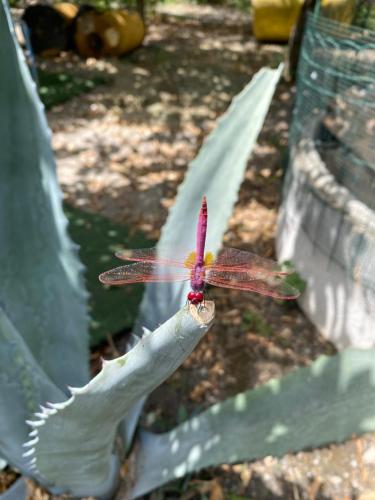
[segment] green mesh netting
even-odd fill
[[[315,251],[325,263],[324,269],[312,270],[311,281],[320,284],[318,295],[326,293],[330,283],[330,274],[335,267],[336,271],[334,290],[343,289],[352,291],[342,294],[350,301],[354,295],[359,299],[352,316],[365,317],[367,322],[375,310],[375,32],[368,29],[337,22],[319,15],[318,10],[308,17],[298,65],[296,99],[290,138],[290,156],[286,179],[284,197],[285,215],[281,225],[287,233],[297,223],[301,233],[312,249],[309,255],[300,255],[300,265],[302,272],[305,259],[313,260]],[[367,27],[373,20],[368,14],[366,20]],[[300,253],[296,247],[294,251],[295,259]],[[361,324],[354,326],[360,332]],[[372,329],[375,338],[375,322]]]
[[[329,20],[311,13],[308,20],[298,67],[298,81],[295,114],[290,144],[298,144],[304,137],[313,138],[317,149],[330,172],[334,174],[338,182],[346,187],[364,203],[375,210],[375,33],[370,31]]]

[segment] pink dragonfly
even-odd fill
[[[291,271],[285,271],[274,261],[260,257],[250,252],[229,248],[224,248],[215,259],[211,252],[205,253],[205,248],[208,214],[206,198],[204,196],[201,207],[197,227],[196,250],[187,255],[179,257],[175,249],[147,248],[119,252],[115,255],[121,259],[136,262],[101,273],[99,280],[103,283],[109,285],[123,285],[132,283],[190,281],[191,290],[187,296],[189,302],[195,305],[204,302],[204,289],[206,284],[258,293],[280,299],[294,299],[299,295],[299,291],[295,289],[286,282],[286,277]]]

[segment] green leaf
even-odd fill
[[[301,293],[303,293],[306,287],[307,283],[300,275],[295,269],[295,267],[293,264],[290,260],[287,260],[281,263],[284,270],[288,272],[293,271],[286,277],[286,282],[294,288],[295,288]]]
[[[82,278],[82,266],[77,257],[77,250],[68,237],[66,229],[67,222],[62,210],[61,195],[56,176],[54,159],[50,141],[51,134],[34,84],[15,36],[10,14],[6,2],[2,0],[0,6],[0,133],[1,141],[0,160],[0,304],[16,329],[23,338],[40,366],[58,387],[65,389],[67,384],[84,384],[88,379],[88,330],[87,297]],[[0,374],[4,368],[0,365]]]
[[[108,494],[113,487],[116,476],[117,464],[113,454],[114,441],[118,425],[124,416],[139,398],[149,393],[175,371],[191,352],[208,329],[213,320],[214,307],[212,302],[208,302],[205,309],[199,311],[193,306],[186,306],[173,317],[153,332],[148,332],[128,353],[117,359],[104,362],[101,372],[84,387],[71,389],[72,397],[64,403],[52,405],[32,423],[36,430],[38,442],[32,445],[36,450],[30,454],[36,461],[36,467],[50,487],[61,488],[74,496],[97,496]]]
[[[232,494],[228,494],[228,500],[252,500],[247,497],[242,496],[240,495]]]
[[[135,473],[136,480],[133,492],[133,498],[140,496],[171,480],[209,466],[253,460],[269,455],[281,456],[287,453],[334,442],[340,442],[355,434],[375,431],[375,349],[365,351],[350,349],[331,357],[322,356],[310,367],[298,369],[278,380],[274,380],[254,390],[249,390],[212,407],[169,432],[159,435],[144,433],[141,438]]]

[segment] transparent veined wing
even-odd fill
[[[229,270],[223,271],[222,270],[210,269],[205,276],[205,282],[215,286],[230,288],[258,293],[280,299],[296,299],[300,294],[300,292],[286,282],[286,276],[268,274],[261,277],[254,277],[251,273],[247,273],[242,270],[238,271]]]
[[[192,267],[186,262],[189,252],[184,252],[175,248],[171,249],[171,248],[166,249],[162,248],[153,247],[149,248],[137,249],[122,250],[115,253],[115,256],[123,260],[141,262],[156,263],[181,268]]]
[[[230,270],[247,273],[251,272],[256,277],[264,275],[287,275],[294,271],[289,269],[287,270],[283,269],[282,266],[273,260],[264,258],[250,252],[231,248],[225,248],[220,251],[217,257],[212,264],[208,265],[207,268],[218,271],[230,271]]]
[[[143,262],[138,262],[136,263],[118,267],[100,274],[99,279],[102,283],[110,285],[122,285],[134,283],[153,282],[162,282],[185,281],[190,280],[190,270],[188,269],[183,270],[171,269],[167,266],[160,265],[155,263]]]

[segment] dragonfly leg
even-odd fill
[[[203,303],[205,307],[206,300],[211,300],[211,298],[207,290],[205,288],[204,292],[204,296]]]
[[[204,298],[203,301],[199,303],[197,307],[199,312],[201,312],[201,311],[206,309],[206,302]]]

